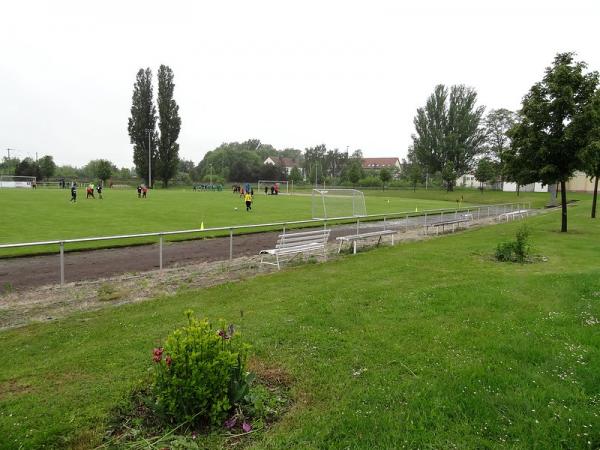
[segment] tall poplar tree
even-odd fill
[[[158,148],[157,177],[162,180],[164,188],[168,187],[168,181],[176,175],[179,159],[179,144],[176,142],[180,132],[181,124],[181,120],[178,113],[179,107],[173,98],[173,94],[175,85],[173,81],[174,76],[171,68],[162,64],[158,71],[158,107],[160,138]]]
[[[149,178],[154,178],[156,167],[156,150],[158,140],[156,130],[156,109],[153,102],[152,71],[148,68],[146,69],[140,69],[137,74],[132,98],[131,115],[128,121],[128,130],[130,138],[130,143],[133,144],[133,161],[135,165],[137,174],[150,186],[152,182]],[[151,173],[149,173],[149,159],[151,162]]]

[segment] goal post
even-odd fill
[[[26,176],[4,175],[0,175],[0,188],[33,188],[36,184],[36,176]]]
[[[257,193],[263,193],[266,186],[270,195],[271,192],[271,187],[278,187],[278,194],[289,194],[289,182],[285,180],[258,180],[257,189]]]
[[[326,219],[346,217],[361,217],[367,215],[366,206],[363,192],[355,189],[313,189],[312,194],[312,219]]]

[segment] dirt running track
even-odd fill
[[[159,249],[158,244],[65,253],[65,282],[73,282],[108,277],[130,272],[140,272],[159,269]],[[19,290],[45,285],[59,283],[60,277],[59,254],[0,259],[0,292],[6,286]],[[169,243],[165,243],[163,249],[163,268],[193,263],[221,261],[229,260],[229,237],[209,239]],[[233,257],[256,256],[261,250],[273,248],[279,232],[269,232],[233,236]],[[335,236],[348,234],[348,227],[332,229],[331,239],[335,240]]]
[[[65,253],[65,282],[75,282],[109,277],[126,273],[150,271],[159,268],[159,248],[156,244],[129,247]],[[59,255],[50,255],[0,259],[0,292],[8,286],[13,289],[20,290],[51,284],[57,284],[60,280]],[[194,263],[225,261],[229,259],[229,237],[168,243],[163,246],[163,268]],[[253,256],[257,256],[261,250],[273,248],[280,231],[233,236],[233,258]],[[387,228],[401,230],[421,227],[425,221],[434,222],[444,219],[439,216],[430,214],[429,219],[419,216],[406,219],[387,220]],[[329,243],[335,243],[335,237],[355,233],[356,229],[354,225],[332,227]],[[493,218],[504,211],[500,208],[491,206],[477,214],[477,219]],[[360,223],[361,232],[383,229],[383,222]]]

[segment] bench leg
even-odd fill
[[[337,251],[338,255],[341,251],[343,241],[341,240],[340,241],[339,246],[338,248],[338,253]]]
[[[394,246],[394,234],[391,234],[391,245]]]
[[[355,239],[353,242],[353,254],[356,254],[357,250],[357,244]]]
[[[280,265],[278,253],[276,253],[276,261],[278,270],[280,270]]]

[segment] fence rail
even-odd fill
[[[243,225],[156,232],[69,239],[65,239],[19,243],[0,244],[0,249],[6,249],[53,245],[58,245],[60,270],[60,285],[64,285],[65,273],[65,244],[75,243],[140,238],[147,237],[157,237],[159,245],[159,269],[163,270],[163,245],[164,237],[187,234],[197,234],[206,235],[217,232],[229,231],[229,260],[233,260],[233,243],[234,231],[264,228],[271,228],[280,229],[285,233],[288,228],[301,225],[308,227],[313,226],[324,226],[347,225],[356,222],[356,233],[360,232],[361,222],[365,227],[365,223],[382,221],[384,230],[394,224],[389,220],[398,219],[404,219],[404,228],[408,231],[410,218],[423,218],[423,225],[427,227],[427,220],[437,216],[443,221],[445,215],[462,213],[467,212],[473,214],[473,218],[479,219],[483,217],[489,217],[523,209],[531,209],[531,202],[510,203],[472,206],[457,208],[448,208],[424,210],[419,212],[406,211],[394,213],[371,214],[357,217],[349,216],[321,219],[315,219]],[[422,223],[418,222],[417,227]]]

